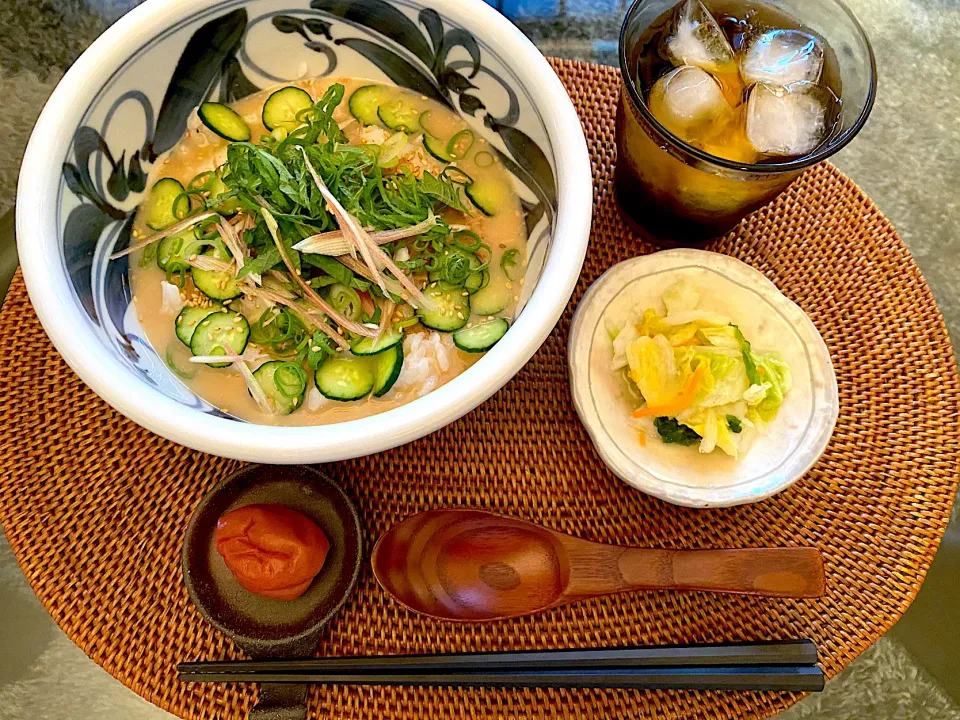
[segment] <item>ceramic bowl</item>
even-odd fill
[[[601,457],[615,474],[638,489],[672,503],[693,507],[724,507],[762,500],[789,487],[806,473],[826,449],[838,416],[839,404],[837,383],[828,349],[810,318],[758,271],[732,257],[699,250],[685,249],[665,251],[629,260],[612,267],[586,291],[572,322],[568,351],[571,386],[575,407]],[[703,306],[732,318],[758,351],[778,351],[789,366],[794,381],[776,418],[738,460],[717,450],[704,456],[694,447],[664,444],[653,436],[641,445],[637,431],[627,420],[638,404],[628,394],[620,375],[612,372],[613,346],[607,326],[619,327],[637,312],[651,307],[663,312],[661,298],[666,288],[684,278],[700,289]]]
[[[592,202],[590,162],[579,120],[561,83],[539,51],[505,18],[477,0],[149,0],[118,21],[81,56],[53,93],[36,126],[24,158],[17,199],[18,250],[31,300],[54,345],[83,381],[120,412],[166,438],[203,451],[239,459],[277,463],[322,462],[374,453],[421,437],[461,417],[496,392],[531,358],[558,320],[578,278],[588,238]],[[413,88],[459,112],[498,149],[515,177],[527,213],[530,256],[520,314],[505,339],[466,372],[437,391],[382,415],[323,427],[277,428],[245,423],[220,412],[179,382],[147,341],[131,304],[127,260],[107,263],[108,254],[129,244],[132,222],[151,164],[183,136],[189,112],[205,99],[228,101],[301,76],[363,76]]]

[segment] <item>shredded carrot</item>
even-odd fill
[[[688,407],[694,400],[705,371],[705,365],[700,363],[676,399],[662,406],[649,406],[636,410],[631,414],[635,418],[639,418],[655,416],[675,416]]]
[[[643,431],[639,431],[638,433],[638,437],[639,445],[643,447],[647,446],[646,445],[646,435]]]

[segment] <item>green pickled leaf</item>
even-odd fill
[[[661,437],[662,441],[666,444],[677,444],[685,446],[689,446],[699,444],[702,439],[701,436],[692,429],[679,423],[675,418],[665,417],[657,417],[654,421],[654,425]]]

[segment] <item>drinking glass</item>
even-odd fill
[[[619,58],[623,82],[616,120],[617,155],[615,182],[618,201],[629,222],[641,234],[660,245],[695,245],[728,232],[745,216],[779,195],[804,169],[827,158],[849,143],[864,125],[873,106],[876,89],[876,66],[872,48],[859,22],[840,0],[771,0],[765,3],[795,18],[802,29],[816,33],[836,54],[840,82],[841,114],[832,135],[809,154],[790,160],[748,164],[715,157],[677,137],[663,126],[649,110],[638,76],[641,35],[659,18],[679,2],[675,0],[636,0],[627,13],[620,35]]]

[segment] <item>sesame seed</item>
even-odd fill
[[[138,302],[138,298],[135,294],[134,296],[133,294],[132,299],[134,303]]]
[[[519,296],[514,295],[514,301],[517,302],[519,301]]]
[[[464,314],[461,312],[457,312],[457,317],[462,320],[464,319]]]
[[[461,293],[461,296],[466,297],[470,296],[468,291],[465,291]]]
[[[502,243],[500,243],[499,246],[501,249],[505,249],[507,247],[506,244]]]
[[[201,323],[202,328],[203,327],[205,327],[209,326],[210,322],[209,320],[206,320]]]
[[[455,309],[458,310],[462,310],[463,308],[463,306],[459,305],[455,305]]]
[[[237,324],[241,323],[242,320],[242,316],[239,316],[239,315],[233,319],[233,321],[236,325]]]
[[[315,346],[311,348],[312,353],[313,352],[316,353],[321,351],[321,349],[319,346]]]
[[[506,288],[508,289],[512,289],[512,284],[509,282],[506,283]]]

